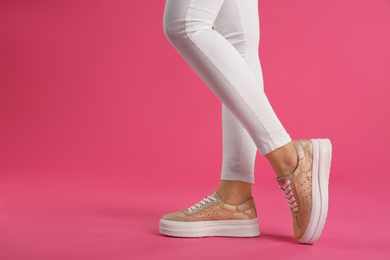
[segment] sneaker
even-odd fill
[[[254,237],[260,235],[256,209],[253,197],[238,205],[232,205],[222,202],[217,192],[212,194],[193,206],[181,211],[165,215],[160,221],[159,226],[160,233],[168,236],[181,237],[201,237],[216,236],[239,237]]]
[[[332,147],[329,139],[318,139],[304,140],[299,140],[293,141],[299,158],[297,168],[289,175],[285,177],[277,178],[278,185],[283,191],[292,212],[293,219],[294,233],[297,240],[301,243],[308,244],[312,244],[316,242],[321,234],[326,220],[328,208],[328,188]]]

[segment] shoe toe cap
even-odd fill
[[[162,219],[172,221],[179,221],[183,222],[184,221],[188,221],[185,217],[186,215],[181,211],[179,212],[177,212],[169,214],[163,216]]]

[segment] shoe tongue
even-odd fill
[[[219,202],[221,200],[217,192],[214,192],[214,193],[209,196],[209,197],[213,197],[217,199]]]
[[[276,180],[279,185],[279,186],[283,186],[288,179],[288,177],[292,176],[290,175],[288,176],[282,177],[278,177]]]

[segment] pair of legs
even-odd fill
[[[219,98],[223,105],[223,136],[224,152],[221,182],[218,191],[185,210],[164,215],[159,222],[160,233],[170,236],[187,237],[218,236],[251,237],[260,235],[256,207],[251,193],[256,149],[267,158],[278,177],[277,182],[283,193],[290,208],[293,219],[294,235],[300,243],[309,244],[315,243],[321,234],[326,220],[328,207],[328,188],[332,147],[329,139],[305,139],[292,141],[275,114],[263,90],[262,74],[258,55],[259,35],[258,0],[167,0],[164,15],[164,32],[171,43],[193,69]]]
[[[254,181],[254,163],[257,150],[268,159],[278,177],[282,177],[292,173],[297,164],[297,156],[295,148],[290,137],[285,130],[274,112],[264,92],[262,72],[258,52],[260,34],[259,29],[258,0],[167,0],[164,15],[164,31],[168,39],[185,60],[219,98],[222,102],[223,142],[223,160],[221,182],[218,192],[222,200],[231,204],[236,204],[244,201],[251,196],[252,185]]]

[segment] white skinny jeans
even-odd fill
[[[254,163],[257,150],[264,155],[292,141],[273,110],[264,92],[262,72],[258,53],[260,30],[259,32],[258,0],[166,0],[163,24],[165,34],[167,38],[184,59],[217,96],[222,102],[223,148],[222,180],[235,180],[254,183]]]

